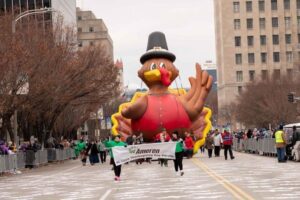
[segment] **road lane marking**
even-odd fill
[[[112,189],[108,189],[110,190],[107,190],[103,196],[101,196],[99,200],[105,200],[112,191]]]
[[[229,182],[228,180],[221,176],[217,174],[206,166],[206,165],[196,158],[191,159],[194,163],[196,165],[219,183],[226,189],[237,199],[252,200],[256,200],[244,191],[235,185]]]

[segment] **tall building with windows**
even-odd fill
[[[56,12],[52,13],[46,13],[43,15],[43,21],[50,21],[55,19],[56,18],[52,16],[57,14],[63,16],[64,20],[64,22],[70,26],[76,26],[76,0],[0,0],[0,14],[3,13],[11,13],[13,10],[15,15],[17,15],[24,12],[28,10],[31,10],[43,8],[48,7],[46,8],[51,8]]]
[[[295,64],[300,59],[300,0],[214,0],[215,14],[216,49],[218,72],[218,99],[219,109],[235,101],[237,96],[243,91],[243,87],[248,83],[255,80],[264,80],[271,77],[279,78],[283,75],[292,76]]]
[[[81,8],[77,8],[77,33],[79,50],[87,46],[99,45],[103,45],[107,52],[109,56],[113,57],[113,42],[108,32],[108,30],[105,24],[102,19],[97,19],[93,12],[91,11],[83,11],[79,9]]]

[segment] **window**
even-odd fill
[[[279,43],[279,35],[273,35],[273,45],[278,45]]]
[[[252,12],[252,1],[246,1],[246,11],[248,12]]]
[[[82,47],[83,46],[81,41],[79,42],[78,43],[78,47]]]
[[[241,71],[236,71],[236,81],[238,82],[242,82],[243,80],[243,72]]]
[[[261,63],[266,63],[267,61],[267,54],[268,53],[264,52],[262,53],[261,54]]]
[[[261,76],[262,80],[267,80],[268,78],[268,70],[262,70],[261,72]]]
[[[249,36],[247,37],[248,45],[249,46],[253,46],[254,44],[254,37],[253,36]]]
[[[285,37],[286,44],[291,44],[291,34],[286,34]]]
[[[238,2],[233,2],[233,12],[235,13],[239,13],[240,11],[240,3]]]
[[[294,62],[293,61],[293,55],[291,51],[287,51],[289,52],[286,52],[286,61],[290,63]]]
[[[260,43],[262,46],[266,45],[266,36],[265,35],[261,35],[260,38]]]
[[[248,53],[248,64],[254,64],[255,62],[255,54],[253,53]]]
[[[300,0],[297,0],[297,9],[300,9]]]
[[[264,12],[265,10],[265,1],[263,0],[259,0],[259,10],[260,12]]]
[[[235,57],[235,62],[237,65],[242,64],[242,54],[236,54]]]
[[[284,9],[289,10],[290,8],[290,0],[284,0]]]
[[[274,79],[280,79],[280,69],[275,69],[273,73]]]
[[[272,20],[272,27],[275,27],[273,28],[278,27],[278,18],[277,17],[273,17]]]
[[[285,17],[285,25],[286,29],[290,29],[291,27],[291,18],[289,17]]]
[[[273,10],[277,10],[277,0],[271,0],[271,9]]]
[[[94,32],[94,27],[90,27],[89,30],[90,32]]]
[[[242,86],[238,86],[238,94],[240,95],[242,92]]]
[[[266,25],[266,21],[265,18],[261,18],[260,17],[259,22],[260,29],[265,29]]]
[[[253,29],[253,19],[247,19],[247,29]]]
[[[82,28],[80,27],[78,27],[78,32],[82,32]]]
[[[235,45],[236,47],[240,47],[241,45],[241,37],[240,36],[236,36],[235,39]]]
[[[278,52],[273,52],[273,62],[280,62],[280,53]]]
[[[234,29],[236,30],[240,29],[240,19],[234,19]]]
[[[92,41],[89,42],[90,46],[94,46],[94,42]]]
[[[249,79],[250,81],[254,81],[255,77],[255,71],[254,70],[250,70],[249,73]]]
[[[77,18],[78,20],[82,20],[82,16],[78,16]]]

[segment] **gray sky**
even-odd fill
[[[160,31],[165,32],[169,50],[176,55],[175,66],[179,69],[182,83],[184,87],[189,87],[188,76],[195,76],[195,62],[203,63],[207,60],[215,61],[214,15],[213,6],[213,0],[133,0],[81,0],[78,6],[85,10],[92,10],[95,14],[97,18],[102,18],[108,28],[114,43],[114,59],[121,58],[124,64],[124,81],[125,85],[129,84],[130,88],[136,85],[140,87],[141,81],[137,76],[137,72],[141,65],[139,61],[140,57],[146,50],[148,35],[154,31]],[[180,87],[180,82],[177,78],[178,87]]]

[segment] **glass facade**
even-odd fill
[[[44,7],[51,7],[51,0],[0,0],[0,11],[5,12],[9,12],[13,10],[18,14],[27,10],[43,8]]]

